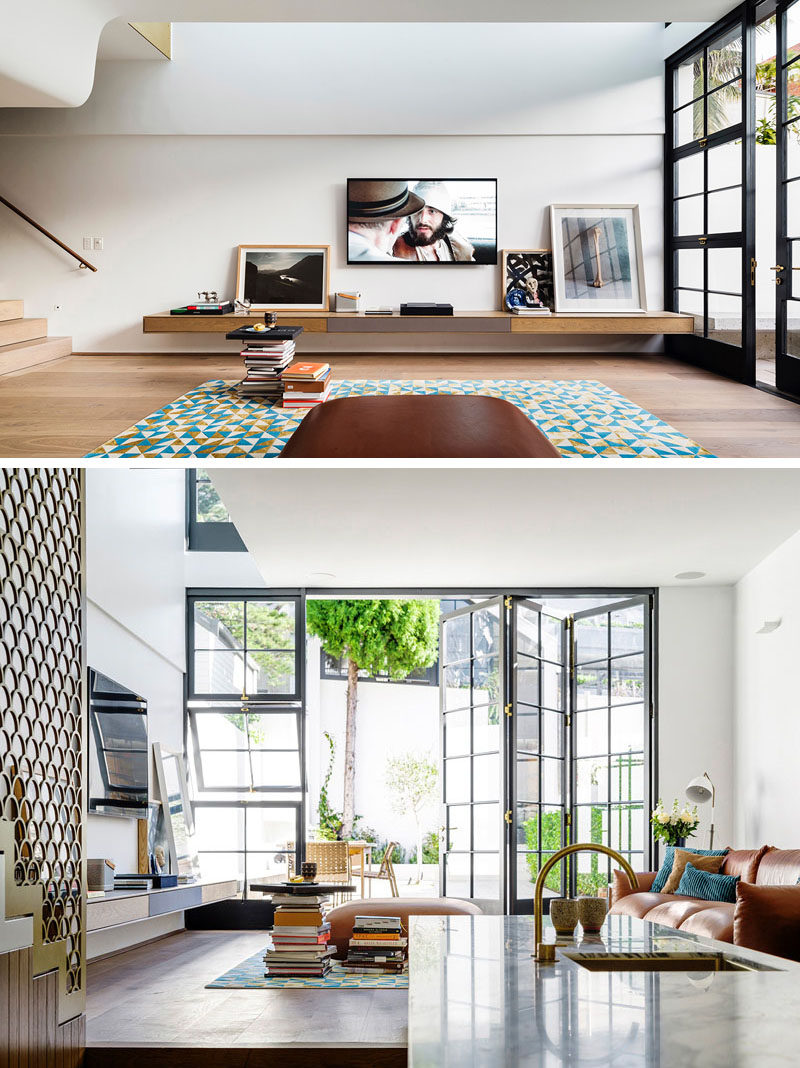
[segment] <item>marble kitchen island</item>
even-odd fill
[[[559,946],[554,964],[533,961],[533,921],[531,916],[412,917],[410,944],[409,1068],[486,1068],[520,1066],[551,1068],[564,1065],[679,1068],[752,1068],[800,1063],[800,965],[620,915],[608,917],[601,935]],[[593,954],[608,958],[609,953],[711,954],[707,959],[677,965],[698,970],[597,970],[583,966],[566,954]],[[552,940],[553,930],[545,928],[546,938]]]

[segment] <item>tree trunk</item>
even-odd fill
[[[346,839],[351,836],[353,828],[354,814],[355,753],[358,671],[358,667],[352,659],[348,659],[348,677],[346,701],[346,727],[342,837]]]
[[[417,837],[417,885],[421,883],[423,875],[423,841],[424,837],[421,820],[415,813]]]

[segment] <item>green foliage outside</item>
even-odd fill
[[[196,513],[198,522],[230,522],[230,516],[212,483],[208,478],[208,472],[198,469],[196,481]]]
[[[198,601],[195,607],[196,617],[203,616],[218,623],[228,631],[234,648],[245,649],[248,663],[255,663],[259,668],[258,692],[276,692],[276,687],[283,686],[285,679],[293,674],[295,665],[295,627],[293,610],[287,614],[281,610],[280,602],[256,601],[247,601],[247,626],[245,634],[245,618],[243,601]],[[245,729],[242,721],[240,728]]]
[[[335,840],[339,838],[342,826],[342,814],[332,809],[328,797],[328,785],[332,775],[335,757],[335,743],[329,732],[324,732],[324,736],[329,746],[329,761],[327,771],[320,789],[318,808],[318,833],[320,838],[324,840]]]
[[[577,894],[597,895],[608,883],[607,874],[600,872],[600,856],[596,854],[587,854],[590,859],[590,871],[577,873]],[[541,851],[545,857],[561,848],[563,844],[561,829],[561,813],[557,811],[543,813]],[[522,823],[527,850],[535,851],[539,850],[538,831],[538,816],[534,815]],[[601,844],[603,839],[603,807],[592,807],[590,820],[591,834],[591,842]],[[545,882],[545,888],[556,894],[561,894],[561,862],[548,873]],[[534,884],[539,871],[539,858],[534,851],[526,856],[531,882]]]
[[[414,819],[416,834],[416,847],[414,855],[417,866],[417,883],[422,879],[422,865],[424,861],[424,839],[423,820],[425,811],[431,807],[438,797],[438,768],[428,755],[409,752],[400,757],[388,759],[386,783],[390,794],[393,809],[400,815],[409,815]]]

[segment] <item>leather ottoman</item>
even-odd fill
[[[306,416],[281,453],[282,458],[374,458],[489,457],[559,458],[560,453],[516,405],[502,399],[484,396],[440,394],[429,395],[407,394],[394,396],[360,396],[335,399],[318,406]]]

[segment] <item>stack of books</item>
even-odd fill
[[[232,313],[234,309],[233,301],[229,301],[214,302],[194,303],[169,310],[171,315],[220,315]]]
[[[284,388],[282,378],[284,371],[291,365],[295,351],[295,344],[292,330],[283,330],[278,328],[271,331],[265,331],[260,335],[253,331],[252,338],[245,341],[241,354],[244,359],[246,377],[239,383],[239,391],[242,395],[260,397],[276,403],[281,401]]]
[[[331,369],[328,363],[297,362],[290,365],[283,373],[283,408],[310,408],[322,403],[329,398],[331,386]]]
[[[315,978],[325,977],[331,966],[330,958],[335,951],[335,947],[330,945],[330,925],[326,920],[328,896],[313,893],[314,885],[307,885],[308,893],[291,892],[273,894],[272,902],[275,908],[271,950],[267,949],[264,958],[267,977],[282,977],[301,976]]]
[[[400,917],[370,915],[355,917],[352,937],[349,943],[348,955],[342,967],[351,972],[367,974],[372,973],[401,974],[405,967],[407,952],[407,938],[404,936]]]

